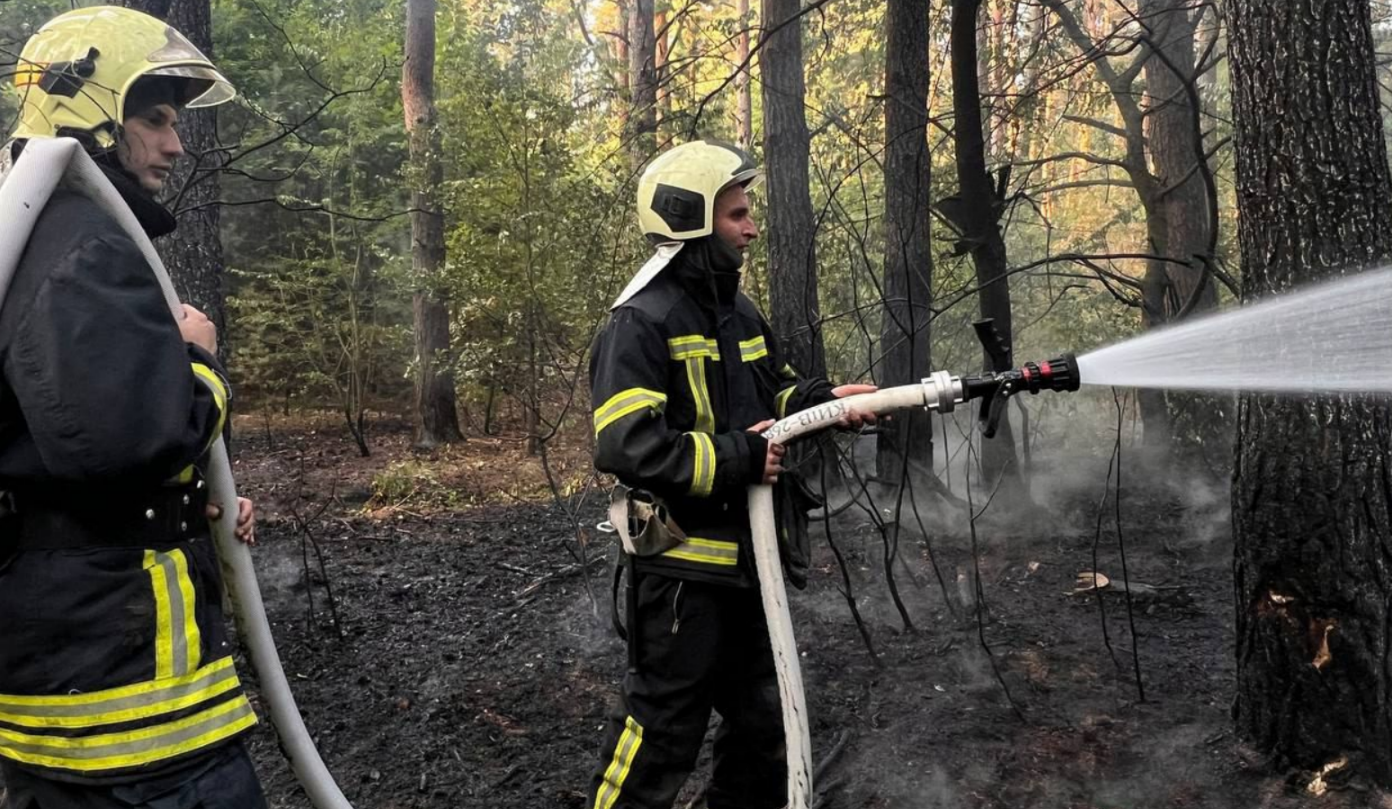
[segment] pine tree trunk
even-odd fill
[[[877,380],[883,386],[910,384],[930,374],[930,335],[932,260],[929,237],[931,166],[927,142],[927,97],[929,82],[928,0],[888,0],[886,9],[885,192],[886,197],[884,294],[886,303],[881,328],[882,357]],[[906,458],[932,470],[932,432],[927,410],[912,410],[884,423],[877,441],[877,475],[886,482],[899,481]]]
[[[1149,106],[1147,144],[1159,188],[1147,212],[1153,253],[1191,263],[1187,266],[1166,261],[1151,269],[1166,282],[1147,303],[1157,314],[1147,319],[1150,328],[1166,324],[1181,316],[1191,317],[1217,308],[1218,292],[1216,281],[1205,279],[1205,267],[1195,256],[1209,256],[1212,245],[1206,185],[1197,168],[1195,113],[1187,86],[1196,81],[1195,29],[1206,8],[1196,9],[1190,0],[1144,0],[1139,11],[1152,29],[1152,40],[1164,59],[1153,57],[1145,63],[1144,72]],[[1141,393],[1146,444],[1188,457],[1222,446],[1224,454],[1231,439],[1231,396],[1155,391]]]
[[[1233,495],[1237,624],[1237,695],[1234,714],[1239,732],[1284,762],[1313,770],[1347,757],[1349,767],[1386,785],[1392,782],[1392,606],[1392,432],[1387,405],[1354,396],[1277,397],[1252,394],[1241,399]],[[1299,284],[1372,266],[1392,256],[1392,185],[1379,110],[1369,5],[1365,0],[1227,0],[1233,88],[1239,235],[1244,274],[1244,297],[1249,300]]]
[[[657,84],[654,0],[630,0],[630,14],[628,22],[629,50],[629,76],[632,98],[628,120],[629,129],[626,134],[629,139],[630,150],[635,166],[643,164],[655,154],[657,149]]]
[[[440,279],[445,263],[444,227],[437,191],[443,179],[434,97],[435,24],[436,0],[407,0],[407,19],[402,92],[413,182],[411,223],[412,233],[412,261],[416,287],[413,299],[416,354],[415,405],[418,419],[415,444],[426,449],[441,443],[464,440],[458,425],[453,372],[450,367],[449,313]]]
[[[220,235],[219,172],[223,154],[217,150],[217,107],[182,111],[176,126],[187,155],[175,164],[175,170],[166,187],[167,200],[178,219],[178,231],[157,241],[158,251],[182,300],[204,312],[216,324],[224,353],[227,349],[224,280],[225,265]],[[127,6],[163,19],[182,33],[209,58],[214,58],[209,0],[154,0],[147,2],[132,0]]]
[[[978,74],[977,25],[981,0],[952,0],[951,59],[953,78],[954,137],[959,194],[955,224],[961,229],[975,265],[980,315],[993,320],[996,329],[1005,341],[1008,354],[1012,341],[1012,309],[1007,272],[1005,244],[999,227],[999,217],[1002,201],[986,169],[985,145]],[[1007,409],[995,437],[982,442],[981,469],[986,486],[992,488],[998,485],[1007,498],[1023,496],[1023,486]],[[984,369],[994,370],[990,358],[986,356]],[[989,408],[989,402],[982,401],[980,408]]]
[[[809,179],[810,141],[804,110],[805,89],[800,0],[763,0],[762,13],[764,35],[760,51],[763,94],[764,152],[766,163],[767,224],[764,235],[767,243],[769,289],[772,326],[785,347],[792,364],[801,374],[819,376],[827,372],[821,331],[815,248],[816,227],[811,204]]]
[[[735,89],[737,98],[736,111],[737,146],[747,151],[751,149],[753,144],[752,95],[750,87],[750,29],[753,23],[750,11],[750,0],[737,0],[737,10],[739,31],[736,35],[736,60],[741,67],[735,79]]]

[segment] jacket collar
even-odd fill
[[[674,260],[673,275],[676,282],[702,305],[713,310],[732,306],[738,294],[743,255],[716,235],[711,235],[690,241]]]
[[[177,221],[174,215],[151,194],[142,187],[133,175],[118,166],[112,166],[115,158],[104,155],[96,160],[97,164],[112,183],[122,198],[131,209],[142,228],[152,240],[173,232],[177,226]]]

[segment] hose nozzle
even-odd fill
[[[1036,394],[1043,390],[1072,392],[1079,390],[1080,384],[1076,356],[1070,352],[1060,357],[1039,363],[1027,362],[1019,371],[1025,388],[1032,394]]]
[[[995,435],[1009,398],[1024,391],[1034,394],[1044,391],[1077,391],[1080,385],[1076,356],[1070,352],[1060,357],[1039,363],[1029,362],[1017,369],[988,373],[963,379],[964,400],[984,398],[990,401],[981,411],[980,421],[983,436],[989,438]]]

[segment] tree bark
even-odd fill
[[[665,2],[660,9],[655,7],[654,14],[654,85],[655,107],[654,132],[660,136],[664,129],[670,131],[672,124],[672,105],[671,90],[673,79],[668,65],[672,40],[672,31]]]
[[[1199,13],[1192,13],[1193,0],[1143,0],[1140,13],[1152,28],[1151,41],[1166,60],[1154,56],[1145,62],[1144,71],[1149,107],[1147,140],[1154,174],[1159,182],[1155,209],[1149,216],[1158,222],[1163,241],[1154,246],[1158,254],[1194,262],[1189,266],[1167,263],[1161,267],[1169,280],[1167,294],[1161,304],[1166,320],[1176,317],[1198,289],[1199,299],[1190,311],[1199,312],[1215,309],[1218,299],[1215,283],[1202,283],[1206,270],[1192,257],[1209,253],[1210,232],[1205,184],[1196,167],[1194,110],[1186,88],[1195,81],[1196,56],[1194,46]],[[1183,75],[1178,75],[1165,61],[1178,68]]]
[[[811,203],[809,178],[810,140],[804,109],[805,89],[800,0],[763,0],[761,17],[765,27],[760,50],[763,93],[764,149],[766,163],[768,270],[772,326],[786,348],[791,364],[802,374],[818,376],[827,372],[821,331],[815,249],[816,227]]]
[[[927,143],[929,68],[929,0],[889,0],[886,7],[885,194],[885,265],[883,286],[885,305],[881,329],[882,354],[877,382],[885,386],[909,384],[930,375],[930,335],[932,263],[929,235],[931,164]],[[881,481],[899,481],[907,458],[931,470],[933,461],[931,424],[926,410],[914,410],[885,422],[877,439],[877,473]]]
[[[1191,268],[1160,260],[1148,260],[1142,282],[1142,322],[1147,330],[1165,325],[1179,317],[1203,276],[1204,268],[1194,255],[1210,255],[1212,240],[1206,188],[1196,168],[1196,137],[1189,96],[1185,90],[1197,69],[1193,40],[1199,12],[1190,0],[1145,0],[1140,13],[1149,33],[1133,61],[1119,70],[1105,54],[1109,48],[1095,40],[1088,29],[1099,30],[1103,21],[1095,13],[1082,22],[1063,0],[1042,0],[1054,12],[1078,52],[1088,57],[1108,90],[1122,122],[1125,150],[1121,162],[1145,210],[1148,248],[1152,254],[1194,262]],[[1171,399],[1177,404],[1186,423],[1206,408],[1215,408],[1217,397],[1143,390],[1138,395],[1146,447],[1154,451],[1169,452],[1177,434],[1171,418]],[[1212,308],[1217,302],[1216,286],[1208,282],[1185,316]],[[1140,91],[1134,80],[1143,73],[1151,103],[1162,108],[1147,115],[1138,102]],[[1185,75],[1178,77],[1167,61]],[[1166,59],[1155,55],[1156,47]]]
[[[187,155],[175,164],[173,174],[166,186],[171,208],[178,216],[178,231],[157,241],[159,253],[181,298],[205,313],[217,327],[224,354],[227,350],[224,278],[225,262],[220,236],[219,175],[224,156],[217,149],[217,107],[181,111],[176,127]],[[148,0],[131,0],[126,6],[166,20],[212,60],[213,50],[209,0]]]
[[[1241,397],[1233,493],[1237,627],[1237,695],[1234,711],[1238,732],[1285,763],[1314,770],[1347,758],[1347,768],[1385,784],[1392,783],[1392,582],[1392,428],[1387,407],[1368,398],[1349,396],[1279,397],[1254,395]],[[1379,109],[1369,5],[1365,0],[1227,0],[1226,5],[1231,57],[1240,245],[1244,272],[1243,297],[1249,300],[1296,285],[1369,267],[1392,256],[1392,184]]]
[[[953,0],[950,40],[953,80],[954,138],[959,195],[952,209],[954,222],[962,234],[963,246],[970,251],[976,270],[980,316],[994,320],[995,327],[1004,340],[1012,364],[1012,311],[1006,263],[1007,255],[999,223],[1003,200],[987,170],[978,72],[977,23],[982,0]],[[1007,409],[995,438],[982,442],[981,471],[987,487],[999,486],[1008,497],[1022,496],[1024,492]],[[985,370],[995,370],[988,355],[984,360]],[[984,412],[990,402],[982,401],[980,405]]]
[[[1139,11],[1149,25],[1154,49],[1160,54],[1145,61],[1144,72],[1149,106],[1147,144],[1156,185],[1147,204],[1147,221],[1153,254],[1190,262],[1188,266],[1170,262],[1150,261],[1145,287],[1147,328],[1160,327],[1177,319],[1213,310],[1218,304],[1217,284],[1205,278],[1206,268],[1196,256],[1211,257],[1211,236],[1206,186],[1197,168],[1195,114],[1188,89],[1196,80],[1195,33],[1203,9],[1194,12],[1192,0],[1144,0]],[[1206,443],[1230,440],[1231,420],[1221,417],[1225,397],[1210,395],[1153,390],[1140,392],[1145,445],[1150,449],[1183,454],[1202,451]]]
[[[752,23],[749,0],[737,0],[737,10],[739,31],[736,35],[736,58],[740,67],[734,83],[737,98],[736,111],[736,138],[738,147],[747,151],[751,149],[753,144],[752,95],[750,87],[750,30]]]
[[[464,440],[458,425],[454,379],[450,361],[449,312],[441,280],[445,259],[444,226],[437,192],[443,180],[434,96],[435,25],[436,0],[407,0],[407,17],[402,94],[412,173],[412,261],[416,287],[413,298],[416,357],[415,403],[417,419],[416,446],[429,449],[441,443]]]
[[[628,133],[631,153],[635,166],[643,164],[655,154],[657,149],[657,81],[654,0],[630,0],[629,33],[629,82],[632,89]]]

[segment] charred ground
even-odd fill
[[[1110,504],[1095,567],[1115,580],[1100,594],[1075,594],[1078,573],[1092,570],[1102,478],[1092,489],[1050,492],[1051,511],[1012,512],[996,504],[978,521],[976,558],[964,513],[930,521],[930,548],[908,520],[895,573],[915,631],[905,630],[884,586],[881,536],[866,513],[852,507],[830,522],[831,534],[848,559],[858,603],[880,657],[872,661],[841,594],[842,574],[823,540],[811,584],[792,599],[812,715],[820,806],[897,809],[1044,807],[1090,809],[1392,806],[1382,793],[1335,779],[1322,797],[1309,791],[1312,774],[1282,777],[1232,735],[1229,715],[1233,660],[1231,553],[1223,499],[1177,495],[1174,486],[1124,492],[1121,524],[1133,594],[1128,616]],[[241,487],[261,508],[261,545],[254,552],[278,644],[306,721],[343,789],[358,808],[459,807],[582,809],[604,714],[612,705],[625,654],[609,625],[607,542],[595,538],[587,580],[566,545],[578,535],[569,515],[543,498],[544,477],[517,442],[485,438],[426,462],[411,455],[404,426],[376,436],[378,453],[362,460],[336,430],[245,420],[235,449]],[[264,721],[249,742],[275,807],[307,807]],[[586,465],[582,447],[553,456],[553,475],[569,480]],[[578,511],[582,532],[601,518],[596,501]],[[1134,676],[1132,621],[1145,691],[1141,702]],[[698,796],[707,769],[699,769],[682,804]]]

